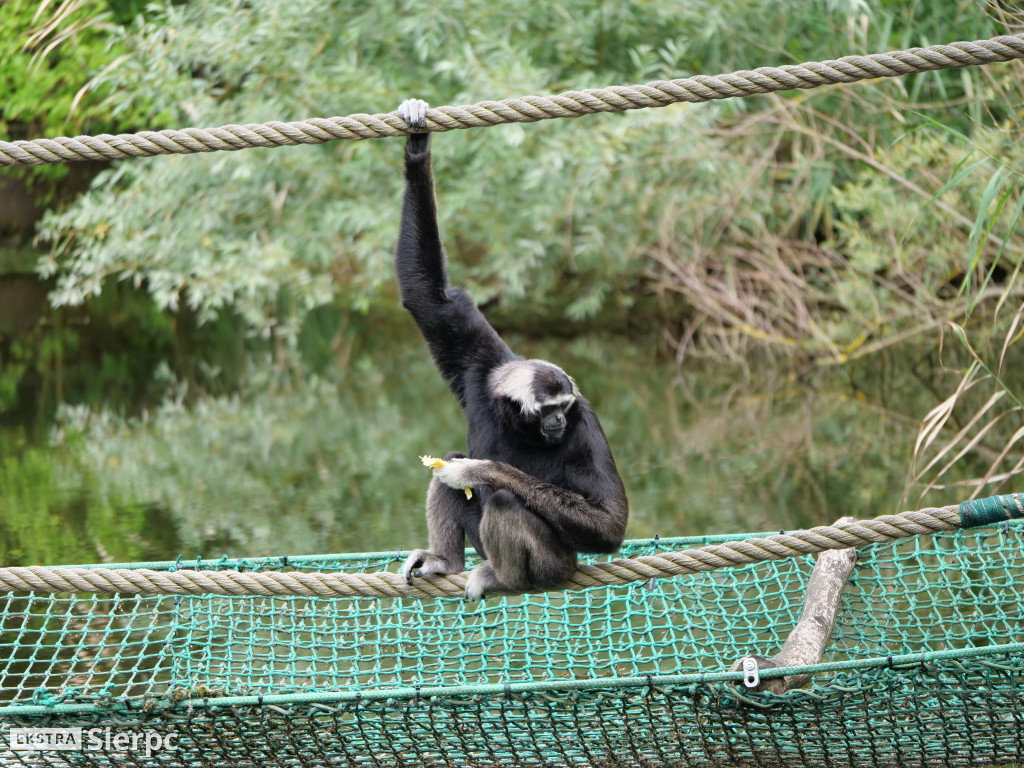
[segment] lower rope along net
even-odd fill
[[[0,596],[0,765],[476,766],[1003,765],[1024,762],[1024,520],[990,523],[982,527],[923,535],[861,548],[821,664],[798,668],[813,675],[807,687],[782,694],[750,691],[730,665],[747,655],[776,653],[798,622],[815,557],[811,555],[683,576],[577,591],[490,598],[475,607],[454,599],[162,596],[11,592]],[[392,553],[138,564],[121,568],[216,571],[338,573],[396,571],[404,554]],[[741,535],[626,542],[621,555],[636,557],[749,538]]]

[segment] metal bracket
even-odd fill
[[[742,668],[744,675],[743,682],[745,687],[749,689],[754,689],[758,687],[760,683],[759,670],[757,662],[754,658],[749,656],[743,659]]]

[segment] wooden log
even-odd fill
[[[799,621],[786,640],[778,654],[772,657],[753,655],[739,659],[730,666],[730,671],[742,670],[745,658],[754,658],[759,670],[817,664],[821,661],[834,627],[842,592],[853,570],[857,558],[856,549],[823,551],[818,556],[807,587],[804,604]],[[752,690],[780,693],[801,687],[809,682],[811,674],[802,674],[761,680]],[[851,522],[854,518],[844,517],[839,522]]]

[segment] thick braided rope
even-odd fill
[[[645,84],[566,92],[552,97],[531,96],[459,106],[440,107],[427,110],[427,130],[437,132],[518,122],[534,122],[547,119],[577,117],[586,114],[665,106],[680,102],[699,102],[884,77],[1024,59],[1024,34],[861,56],[849,56],[836,60],[738,71],[730,74],[651,82]],[[363,114],[289,122],[223,126],[219,128],[149,131],[132,134],[65,137],[0,143],[0,167],[230,150],[407,135],[411,130],[396,112],[371,115]]]
[[[400,574],[387,572],[356,574],[168,570],[36,567],[0,568],[0,594],[6,591],[110,593],[146,595],[167,594],[177,595],[300,596],[335,598],[401,598],[462,597],[468,574],[417,578],[409,585]],[[961,526],[957,505],[879,517],[868,521],[852,520],[795,532],[710,545],[704,547],[581,566],[571,580],[558,591],[573,591],[600,586],[611,586],[793,557],[817,552],[887,542],[920,534],[952,530]]]

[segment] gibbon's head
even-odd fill
[[[575,421],[574,404],[581,395],[573,379],[557,366],[542,360],[521,360],[503,364],[492,371],[489,377],[490,392],[497,400],[514,406],[508,410],[513,414],[519,431],[548,445],[559,444],[565,437],[569,428]]]

